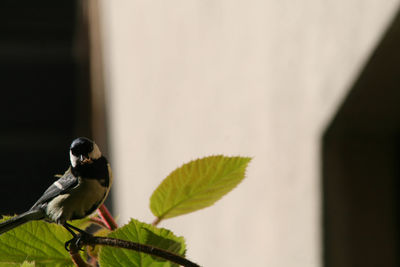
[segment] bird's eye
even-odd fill
[[[79,147],[73,147],[75,148],[71,148],[71,151],[73,155],[78,156],[82,154],[81,148],[80,150]]]

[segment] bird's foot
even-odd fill
[[[83,249],[82,248],[85,242],[85,240],[88,240],[92,235],[88,233],[84,232],[82,232],[72,238],[65,243],[65,249],[69,252],[74,252],[83,251]]]

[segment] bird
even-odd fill
[[[61,225],[71,233],[75,239],[77,235],[74,230],[81,234],[87,233],[86,232],[68,223],[68,221],[85,218],[91,214],[100,206],[101,206],[108,195],[112,184],[112,173],[110,165],[107,160],[102,154],[96,143],[85,137],[79,137],[72,141],[69,151],[70,166],[60,178],[51,185],[28,211],[0,223],[0,235],[1,235],[19,226],[30,221],[41,220]],[[67,245],[72,239],[64,245],[68,251]]]

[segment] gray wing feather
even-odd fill
[[[67,193],[73,188],[78,185],[78,178],[71,173],[70,169],[65,172],[63,176],[50,186],[39,199],[33,206],[31,210],[36,208],[36,207],[41,205],[47,203],[55,197],[59,195]]]

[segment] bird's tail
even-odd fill
[[[16,216],[5,221],[0,223],[0,235],[17,227],[29,221],[36,220],[38,220],[44,218],[44,214],[43,211],[39,210],[31,210]]]

